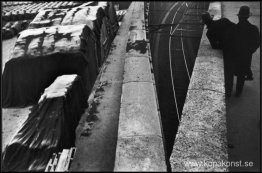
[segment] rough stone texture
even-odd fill
[[[204,161],[208,161],[219,162],[223,160],[227,160],[226,131],[225,125],[226,123],[226,118],[223,112],[225,112],[225,104],[223,104],[225,99],[224,94],[212,91],[207,91],[203,90],[199,91],[189,90],[188,93],[186,103],[183,110],[183,115],[182,120],[180,123],[179,131],[176,137],[175,143],[172,155],[170,159],[173,171],[225,171],[228,169],[224,166],[220,167],[214,167],[202,166],[198,167],[190,164],[189,162],[193,163],[199,163]]]
[[[157,171],[162,172],[166,171],[164,153],[163,147],[162,138],[161,138],[157,136],[138,136],[134,137],[122,137],[118,139],[118,143],[117,146],[115,167],[114,171],[128,171],[126,170],[133,171]]]
[[[156,97],[154,91],[155,93],[152,83],[144,82],[131,82],[123,85],[122,94],[120,114],[119,121],[119,130],[118,137],[141,135],[156,135],[161,137],[161,133],[159,119],[157,109],[157,105],[155,101],[154,101]]]
[[[196,60],[195,64],[197,64],[194,69],[188,89],[191,90],[189,89],[212,90],[217,91],[223,93],[225,93],[224,86],[224,77],[223,60],[219,58],[215,57],[197,57]]]
[[[152,74],[151,71],[151,67],[149,61],[147,57],[144,58],[140,57],[130,57],[125,59],[125,70],[124,79],[124,83],[129,82],[136,81],[140,82],[139,81],[143,82],[144,81],[153,82]]]
[[[173,172],[196,171],[228,171],[228,167],[221,163],[228,161],[227,142],[226,134],[227,136],[226,119],[224,77],[224,68],[221,50],[216,50],[211,48],[208,38],[206,36],[207,29],[204,27],[199,49],[189,87],[183,110],[182,117],[178,130],[170,160],[171,167]],[[215,2],[210,4],[209,9],[210,13],[215,15],[214,19],[219,19],[221,16],[221,6],[219,2]]]
[[[150,64],[149,45],[147,41],[146,32],[144,28],[144,2],[133,2],[134,8],[131,24],[129,28],[128,40],[126,49],[124,73],[124,82],[122,88],[121,106],[119,120],[118,136],[114,171],[167,171],[163,142],[161,127],[161,122],[158,109],[155,84],[152,72],[152,65]],[[137,24],[139,25],[137,27],[133,26]]]

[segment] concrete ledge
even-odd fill
[[[155,135],[161,137],[160,123],[155,123],[159,121],[158,112],[156,111],[157,106],[155,101],[154,101],[156,97],[154,89],[152,83],[144,82],[132,82],[123,85],[122,94],[120,114],[119,121],[119,128],[118,137],[128,136],[145,135]]]
[[[227,144],[226,132],[227,134],[226,123],[225,96],[224,79],[224,67],[221,50],[213,50],[206,35],[207,30],[204,28],[197,57],[195,63],[187,94],[187,95],[183,110],[182,117],[178,130],[170,160],[171,167],[173,172],[180,171],[182,172],[187,171],[228,171],[228,167],[221,163],[228,161]],[[214,19],[219,19],[221,16],[221,4],[218,2],[211,2],[209,8],[210,13],[214,15]]]
[[[200,90],[209,90],[216,91],[221,93],[225,93],[224,86],[224,76],[223,63],[223,59],[222,59],[215,57],[206,57],[202,56],[204,57],[197,57],[195,62],[195,66],[188,89],[189,90],[197,89]],[[222,74],[220,75],[217,74]]]
[[[127,47],[126,53],[129,54],[126,56],[148,56],[148,45],[146,39],[146,32],[145,30],[133,29],[131,27],[128,36],[129,34],[129,37]],[[135,18],[134,20],[136,20]]]
[[[140,19],[136,19],[138,20],[133,20],[131,23],[130,28],[134,29],[138,29],[145,30],[145,25],[144,20]]]
[[[160,137],[154,136],[137,136],[135,137],[124,137],[118,138],[117,151],[116,157],[117,159],[115,163],[115,171],[158,171],[162,172],[166,171],[165,160],[162,140]]]
[[[192,90],[188,92],[186,103],[183,110],[183,118],[181,122],[180,121],[179,131],[176,137],[176,140],[170,160],[172,164],[172,171],[203,171],[201,172],[210,171],[226,171],[227,169],[224,165],[221,167],[217,166],[213,166],[215,167],[204,165],[199,166],[195,165],[205,161],[208,162],[219,162],[227,160],[226,130],[221,124],[226,124],[226,118],[223,113],[225,112],[225,104],[220,104],[224,102],[224,94],[213,91],[201,90]]]
[[[148,57],[143,58],[141,57],[130,57],[125,59],[125,70],[124,79],[124,83],[135,81],[141,81],[141,82],[145,81],[153,83],[153,79],[152,76],[150,63],[148,59]]]
[[[89,97],[89,106],[85,113],[82,116],[76,130],[76,146],[77,148],[74,160],[69,171],[76,171],[80,172],[93,171],[113,171],[114,167],[115,156],[117,140],[118,127],[118,123],[121,99],[123,78],[125,57],[126,53],[126,48],[128,37],[128,29],[130,25],[133,11],[134,9],[134,4],[131,4],[123,19],[123,21],[112,44],[108,57],[102,67],[93,88],[93,90]]]
[[[134,11],[133,11],[131,24],[129,30],[128,39],[125,57],[124,77],[122,89],[121,106],[119,120],[118,138],[117,143],[115,165],[114,171],[166,171],[166,161],[162,135],[161,122],[157,102],[157,98],[152,70],[151,58],[149,52],[149,46],[144,25],[144,2],[131,2],[134,6]]]

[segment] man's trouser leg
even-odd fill
[[[232,92],[233,86],[233,81],[234,77],[233,68],[229,65],[225,63],[224,70],[225,76],[224,74],[225,78],[225,86],[226,96],[230,96]]]
[[[247,72],[246,76],[247,74],[247,80],[253,80],[253,74],[251,69],[252,55],[249,57],[248,65],[248,69]]]
[[[237,78],[236,91],[236,96],[239,96],[242,92],[244,86],[245,78],[245,74],[239,74]]]

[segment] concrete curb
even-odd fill
[[[228,166],[222,163],[228,162],[227,143],[226,135],[227,131],[226,126],[225,91],[224,84],[224,67],[222,55],[222,51],[212,49],[206,35],[207,29],[204,28],[197,57],[195,63],[194,68],[188,90],[186,100],[184,105],[182,119],[179,126],[172,153],[170,160],[171,167],[173,172],[196,171],[228,171]],[[214,15],[214,19],[218,19],[221,18],[221,6],[220,2],[211,2],[209,8],[209,12]]]
[[[115,166],[114,171],[166,171],[165,155],[159,113],[157,103],[157,98],[152,70],[152,66],[150,62],[149,46],[146,35],[144,12],[144,2],[131,2],[134,7],[132,17],[131,25],[129,29],[129,37],[126,52],[124,72],[124,78],[122,88],[121,106],[120,110],[119,121],[118,137],[116,153]]]

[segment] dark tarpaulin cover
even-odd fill
[[[44,171],[49,160],[53,153],[59,152],[63,149],[73,147],[75,139],[75,129],[83,111],[87,106],[87,95],[84,91],[84,87],[81,79],[82,78],[76,75],[65,75],[57,78],[55,82],[50,87],[46,89],[44,93],[41,97],[38,104],[33,107],[29,116],[17,134],[6,148],[4,152],[2,165],[3,171]]]
[[[112,3],[108,2],[87,2],[78,7],[67,9],[46,9],[39,12],[38,14],[30,24],[28,28],[36,28],[52,26],[61,25],[71,25],[84,24],[88,25],[91,30],[95,33],[97,39],[98,59],[99,67],[101,66],[106,55],[109,50],[110,44],[115,34],[119,27],[117,19],[115,10]]]
[[[55,80],[57,76],[65,74],[77,74],[81,76],[87,91],[85,92],[89,93],[96,79],[98,72],[98,67],[96,49],[96,37],[89,27],[83,24],[84,25],[78,25],[56,26],[46,28],[30,29],[22,31],[16,43],[11,60],[6,63],[2,78],[2,99],[3,107],[24,106],[35,103],[43,91],[48,86]]]

